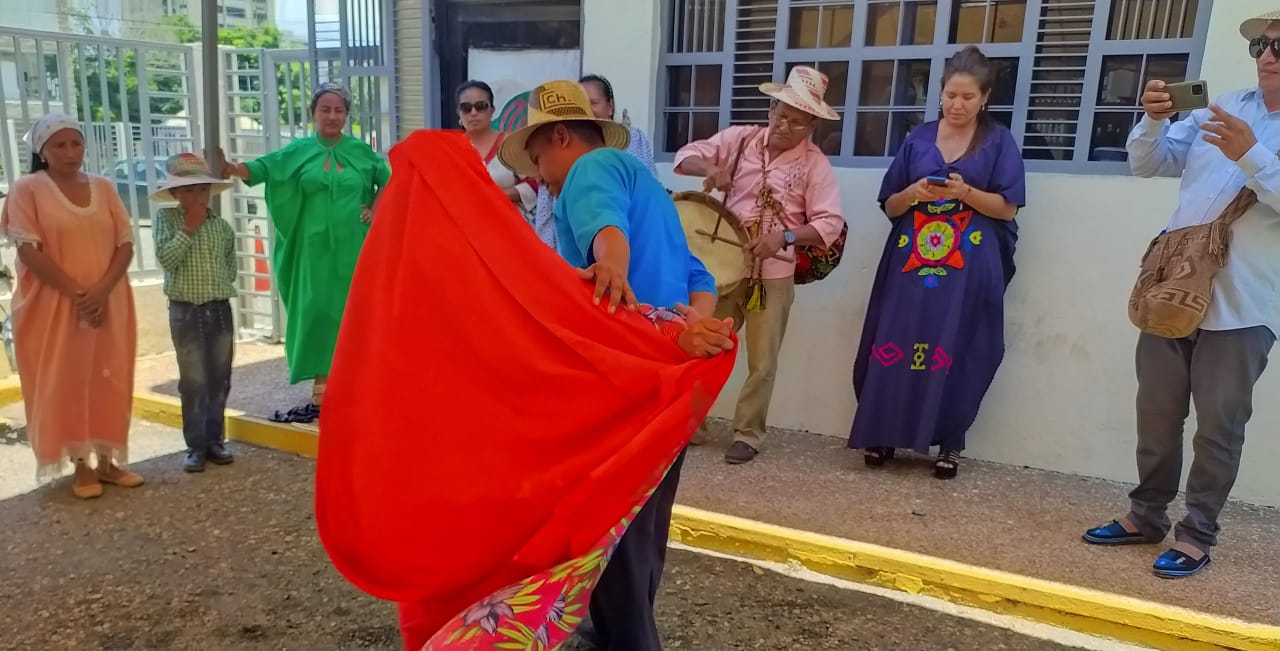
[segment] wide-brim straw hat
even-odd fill
[[[529,95],[526,125],[506,136],[499,149],[498,157],[505,166],[522,176],[532,176],[538,171],[526,150],[527,141],[531,134],[541,126],[558,122],[585,121],[598,124],[602,129],[606,146],[626,151],[630,143],[630,132],[626,127],[612,120],[596,118],[591,109],[589,98],[578,82],[558,80],[544,83],[534,88]]]
[[[228,189],[233,185],[230,181],[212,176],[203,158],[193,153],[181,153],[170,158],[166,166],[167,177],[149,197],[153,201],[164,203],[178,203],[177,198],[171,193],[174,188],[197,185],[210,185],[211,197]]]
[[[823,100],[829,84],[828,76],[811,67],[805,66],[796,66],[789,74],[785,85],[769,82],[760,85],[759,90],[766,95],[804,112],[822,119],[836,121],[840,120],[839,114]]]
[[[1246,39],[1251,40],[1259,37],[1263,35],[1269,25],[1273,22],[1280,21],[1280,10],[1273,10],[1243,21],[1240,26],[1240,33]]]

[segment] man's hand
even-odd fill
[[[731,187],[732,181],[730,171],[713,165],[704,179],[703,187],[704,191],[719,190],[727,193]]]
[[[206,221],[208,214],[208,209],[207,205],[203,205],[192,208],[186,211],[182,230],[189,236],[193,235],[200,226]]]
[[[723,320],[704,317],[691,307],[680,304],[675,307],[686,320],[686,329],[677,339],[677,343],[692,358],[709,358],[724,352],[731,351],[734,347],[731,335],[733,328],[733,318],[727,318]]]
[[[1148,81],[1141,99],[1141,103],[1148,116],[1155,121],[1171,118],[1176,112],[1172,110],[1173,105],[1170,94],[1165,91],[1166,84],[1163,80],[1152,80]]]
[[[784,234],[780,231],[767,233],[756,239],[748,243],[745,248],[754,256],[759,259],[766,259],[775,257],[785,244]]]
[[[609,296],[608,312],[615,313],[619,303],[625,304],[628,310],[637,310],[638,302],[627,280],[626,270],[617,269],[604,263],[598,263],[577,271],[584,280],[595,281],[595,291],[592,302],[598,306],[606,292]]]
[[[1227,112],[1217,105],[1212,103],[1209,108],[1213,115],[1213,120],[1201,124],[1201,129],[1204,133],[1202,137],[1207,142],[1216,146],[1228,158],[1233,161],[1237,161],[1247,153],[1257,142],[1256,136],[1248,123]]]

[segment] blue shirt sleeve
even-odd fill
[[[690,252],[689,259],[689,275],[688,282],[690,294],[701,292],[707,292],[718,295],[715,278],[709,272],[701,261]]]
[[[592,246],[595,237],[603,229],[611,226],[620,229],[630,242],[630,233],[628,216],[631,208],[631,194],[628,187],[626,169],[616,158],[592,153],[580,158],[574,165],[565,181],[558,205],[563,214],[557,214],[565,220],[573,235],[575,249],[589,265],[594,262]]]

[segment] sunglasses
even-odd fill
[[[1270,49],[1273,57],[1280,60],[1280,40],[1269,38],[1265,36],[1260,36],[1249,41],[1249,52],[1252,58],[1257,59],[1261,58],[1264,52]]]
[[[459,113],[466,114],[471,113],[473,110],[477,112],[484,112],[492,108],[492,104],[486,101],[480,101],[475,103],[463,102],[458,105],[458,109]]]

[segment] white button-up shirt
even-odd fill
[[[1167,226],[1168,230],[1203,224],[1216,219],[1244,185],[1256,191],[1260,201],[1234,224],[1227,264],[1215,278],[1213,297],[1201,328],[1208,330],[1230,330],[1264,326],[1280,336],[1280,156],[1280,111],[1267,111],[1260,89],[1252,88],[1220,96],[1215,104],[1249,124],[1259,142],[1237,161],[1231,161],[1215,146],[1204,140],[1200,125],[1213,120],[1209,109],[1195,110],[1176,123],[1144,116],[1126,142],[1131,169],[1136,176],[1181,176],[1179,203]]]

